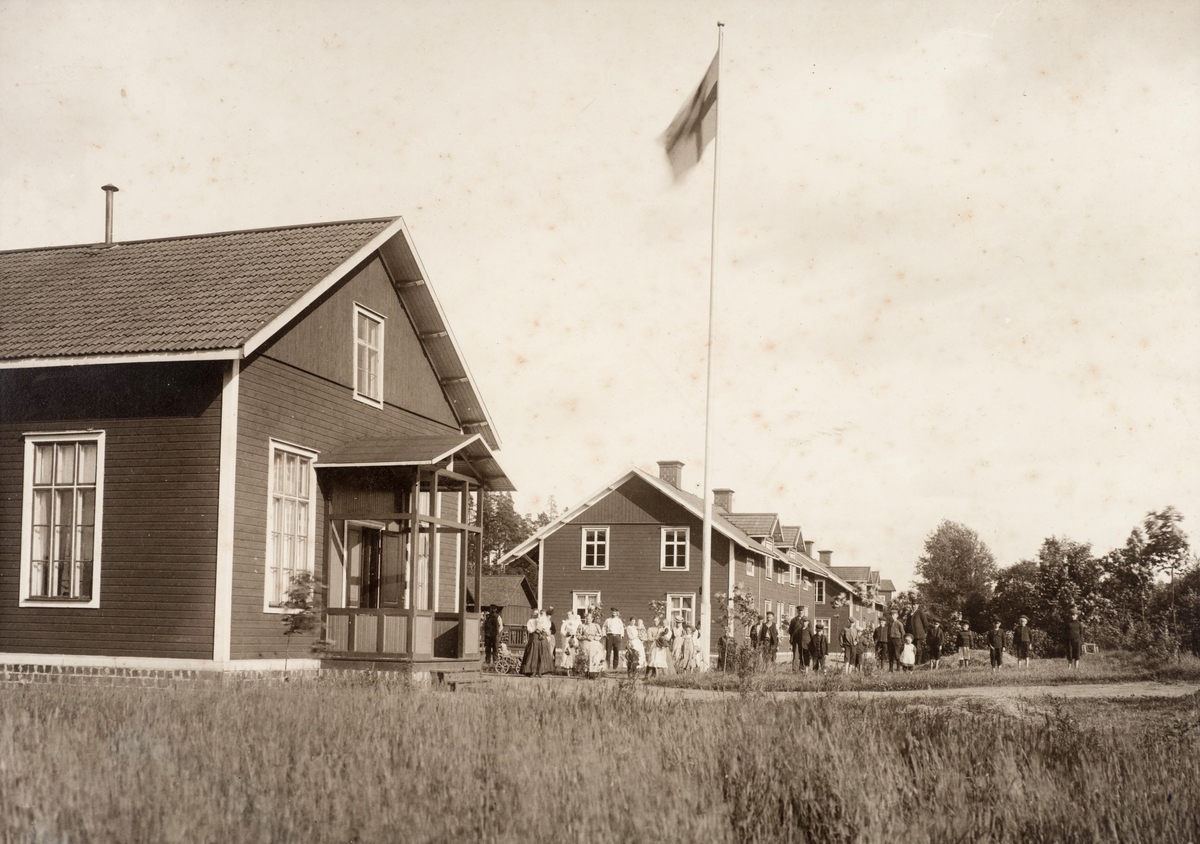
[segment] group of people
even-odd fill
[[[641,619],[622,620],[618,609],[611,609],[609,617],[601,621],[595,608],[581,609],[566,616],[560,627],[554,620],[554,607],[536,610],[526,624],[527,639],[520,670],[526,676],[537,677],[553,673],[597,677],[608,671],[619,671],[623,666],[629,678],[650,677],[668,673],[705,670],[708,662],[699,658],[699,630],[679,616],[670,624],[659,615],[648,628]],[[484,622],[485,661],[493,662],[499,651],[493,640],[493,631],[497,641],[503,622],[490,622],[490,613]]]

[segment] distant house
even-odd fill
[[[525,624],[532,616],[537,606],[536,593],[524,576],[508,574],[494,575],[484,574],[481,583],[482,596],[480,606],[486,611],[489,607],[496,606],[500,608],[505,628],[503,640],[511,646],[523,646],[525,642]],[[474,604],[473,584],[468,583],[468,602]]]
[[[894,595],[897,590],[890,579],[880,579],[877,591],[882,602],[885,607],[890,607]]]
[[[493,455],[499,440],[401,218],[389,218],[138,241],[0,252],[0,661],[121,667],[270,668],[285,652],[282,620],[289,587],[298,574],[312,573],[328,599],[326,664],[459,670],[478,664],[479,612],[467,599],[467,554],[478,555],[480,489],[513,489]]]
[[[703,500],[681,489],[683,463],[662,461],[657,478],[635,467],[564,513],[506,556],[505,562],[525,557],[539,566],[539,604],[578,610],[593,605],[602,607],[605,615],[615,607],[626,619],[640,617],[650,624],[651,602],[660,602],[669,614],[697,623],[701,595]],[[852,587],[805,555],[799,529],[784,527],[775,513],[734,513],[731,489],[714,490],[711,562],[715,644],[725,609],[717,594],[731,595],[735,588],[750,596],[759,613],[773,612],[782,626],[798,606],[809,606],[811,618],[831,618],[833,597],[838,592],[853,593]]]

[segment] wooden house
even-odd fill
[[[525,556],[537,565],[539,576],[538,602],[574,611],[593,605],[602,607],[605,615],[615,607],[625,619],[644,618],[649,625],[652,602],[661,602],[669,614],[696,623],[702,592],[700,555],[704,505],[702,499],[681,489],[682,463],[663,460],[656,477],[635,467],[566,512],[506,555],[505,562]],[[735,589],[750,597],[759,614],[774,613],[782,630],[798,606],[809,606],[811,619],[831,617],[821,610],[838,590],[851,593],[852,587],[804,554],[800,529],[782,526],[776,513],[733,513],[732,490],[714,489],[711,577],[714,646],[724,620],[725,609],[717,594],[732,595]]]
[[[0,662],[149,668],[271,668],[287,651],[282,621],[289,587],[302,573],[312,573],[324,594],[327,649],[307,665],[410,667],[448,672],[478,665],[479,613],[467,600],[468,554],[479,555],[479,490],[513,488],[493,455],[500,442],[402,219],[388,218],[137,241],[0,252]]]

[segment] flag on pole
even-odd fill
[[[716,104],[720,54],[718,50],[701,82],[690,98],[683,105],[662,137],[668,158],[677,182],[685,173],[698,163],[707,144],[714,139],[716,132]]]

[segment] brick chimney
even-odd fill
[[[819,552],[821,564],[827,567],[831,566],[832,550],[821,550]]]
[[[668,483],[678,489],[682,489],[682,471],[684,464],[679,461],[658,461],[660,479]]]
[[[813,555],[813,546],[815,545],[815,541],[804,541],[804,553],[811,559]]]
[[[723,509],[728,513],[733,513],[733,500],[734,490],[726,488],[713,489],[714,505]]]

